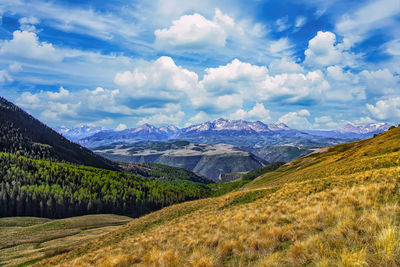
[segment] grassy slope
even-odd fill
[[[58,264],[64,266],[77,265],[116,266],[129,266],[135,263],[144,266],[307,266],[400,266],[400,188],[400,127],[372,139],[333,147],[326,152],[316,153],[298,160],[275,171],[258,178],[250,184],[248,189],[212,199],[205,199],[172,206],[140,218],[97,240],[66,254],[43,261],[40,265],[52,266]]]
[[[92,239],[116,229],[120,225],[125,224],[132,220],[130,217],[103,214],[101,215],[90,215],[64,219],[54,220],[44,218],[26,217],[12,217],[0,218],[0,266],[7,265],[13,266],[36,261],[60,253],[68,251]]]

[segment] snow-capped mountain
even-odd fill
[[[370,123],[368,124],[359,126],[355,126],[351,124],[347,124],[343,127],[337,130],[340,132],[343,133],[350,133],[365,134],[369,133],[382,132],[388,130],[390,126],[388,123]]]
[[[326,137],[337,138],[343,138],[355,140],[359,140],[367,138],[373,137],[374,134],[378,134],[383,132],[389,129],[390,124],[386,123],[370,123],[365,125],[357,126],[351,124],[347,124],[341,128],[334,130],[330,131],[314,130],[309,130],[303,131],[313,135]]]
[[[286,130],[291,130],[288,126],[282,123],[278,124],[265,124],[259,121],[251,122],[246,121],[242,120],[227,120],[220,118],[220,119],[213,121],[206,122],[204,123],[191,126],[182,129],[182,133],[198,132],[211,131],[240,131],[255,132],[259,133]]]
[[[180,129],[175,126],[170,126],[158,127],[149,124],[145,124],[139,127],[119,131],[107,130],[103,128],[83,126],[78,128],[70,129],[63,127],[56,130],[71,140],[79,142],[80,144],[90,148],[113,144],[129,144],[141,141],[153,141],[186,140],[194,143],[215,144],[229,144],[239,146],[291,145],[322,146],[335,144],[372,137],[373,134],[383,132],[389,128],[389,124],[383,123],[373,123],[362,126],[354,126],[349,124],[340,129],[332,131],[318,131],[312,130],[304,131],[300,131],[293,129],[282,123],[276,124],[265,124],[259,121],[251,122],[243,120],[236,120],[216,119],[218,120],[210,121]]]
[[[61,127],[55,127],[54,130],[68,139],[72,141],[77,141],[79,140],[95,134],[102,131],[107,131],[108,129],[101,127],[80,126],[80,127],[73,128]]]

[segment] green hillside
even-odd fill
[[[101,157],[95,154],[89,150],[77,144],[71,142],[18,107],[0,96],[0,152],[5,152],[29,157],[37,159],[45,159],[55,161],[60,161],[73,163],[108,169],[116,169],[112,162]]]
[[[146,177],[150,179],[154,179],[168,181],[183,180],[187,180],[206,184],[215,183],[211,179],[204,177],[186,169],[182,168],[165,165],[161,164],[151,163],[145,163],[141,162],[139,163],[120,163],[121,168],[129,172],[139,176]]]
[[[187,202],[171,206],[137,219],[123,227],[81,247],[62,255],[40,262],[38,266],[130,266],[134,265],[145,266],[400,266],[400,128],[395,128],[372,139],[326,148],[267,173],[254,180],[239,191],[218,197]]]
[[[0,153],[0,217],[7,216],[30,216],[54,218],[59,218],[98,213],[112,213],[136,217],[175,203],[204,197],[210,195],[210,190],[206,185],[185,180],[163,181],[139,177],[126,172],[114,171],[85,166],[31,159],[6,153]]]

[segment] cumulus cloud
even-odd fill
[[[36,33],[27,31],[20,31],[18,30],[13,32],[13,39],[4,41],[0,47],[0,54],[10,56],[10,55],[19,58],[24,58],[42,61],[56,62],[60,62],[63,58],[61,54],[56,51],[52,44],[45,42],[40,42]]]
[[[264,66],[258,66],[247,63],[242,62],[235,58],[232,62],[226,65],[215,68],[207,68],[203,79],[201,83],[208,91],[217,94],[225,93],[230,92],[238,92],[241,87],[246,87],[251,86],[255,83],[260,82],[264,79],[268,73],[268,69]]]
[[[308,49],[305,52],[305,63],[311,65],[323,66],[330,65],[338,64],[340,61],[341,54],[335,45],[336,43],[336,35],[330,32],[325,32],[319,31],[315,37],[309,41]]]
[[[329,83],[325,80],[324,75],[321,71],[317,70],[305,74],[299,73],[285,74],[278,74],[274,76],[268,76],[260,86],[257,96],[263,100],[267,100],[282,99],[284,96],[284,101],[288,103],[308,103],[319,102],[323,99],[323,95],[330,87]]]
[[[167,114],[161,113],[155,114],[151,116],[143,118],[138,121],[137,125],[142,125],[146,123],[150,123],[156,125],[180,125],[184,116],[185,115],[183,111],[179,110],[171,114]]]
[[[365,86],[369,94],[373,96],[386,95],[392,94],[398,92],[399,88],[400,77],[394,74],[387,69],[379,69],[381,70],[372,71],[364,70],[359,73],[360,82]]]
[[[400,97],[394,97],[389,99],[385,99],[377,101],[375,105],[367,104],[366,106],[371,115],[375,118],[379,120],[388,120],[399,121],[400,119]]]
[[[147,105],[146,100],[157,99],[161,102],[170,101],[179,101],[185,99],[189,99],[193,105],[199,105],[202,100],[199,100],[204,93],[201,87],[199,87],[197,74],[186,69],[176,65],[172,58],[163,56],[153,62],[149,62],[133,70],[120,73],[117,73],[114,79],[115,84],[119,86],[122,94],[127,98],[141,100],[141,104],[136,105]]]
[[[301,65],[294,62],[285,57],[283,58],[278,60],[274,60],[269,66],[269,68],[270,72],[274,74],[289,73],[302,73],[304,72],[304,68]]]
[[[39,19],[35,18],[37,17],[29,16],[31,17],[23,17],[19,19],[20,27],[21,30],[25,31],[36,32],[37,30],[35,26],[37,24],[39,24]]]
[[[266,109],[264,105],[260,103],[258,103],[254,105],[254,107],[250,110],[246,111],[242,109],[237,110],[234,114],[230,115],[232,119],[240,119],[247,120],[256,121],[258,120],[263,122],[267,122],[271,120],[270,111]]]
[[[290,112],[284,115],[279,118],[279,122],[287,125],[292,128],[297,129],[309,129],[313,126],[311,124],[306,117],[310,116],[311,115],[309,111],[304,109],[297,112]]]
[[[197,13],[182,16],[177,20],[173,21],[171,26],[169,28],[159,29],[154,32],[156,39],[156,44],[162,47],[175,46],[195,47],[197,48],[205,46],[217,46],[224,47],[226,43],[226,40],[231,29],[235,27],[235,23],[233,19],[227,15],[223,14],[219,9],[215,9],[215,14],[213,19],[209,20]]]
[[[305,57],[304,64],[314,67],[322,67],[331,65],[335,65],[352,66],[356,65],[356,61],[357,55],[347,52],[344,43],[337,43],[335,34],[331,32],[326,32],[318,31],[317,35],[309,41],[308,48],[304,51]]]
[[[58,92],[46,91],[42,91],[35,93],[25,92],[17,99],[16,103],[22,107],[32,111],[39,112],[39,117],[44,120],[49,122],[66,121],[72,122],[81,120],[89,122],[104,119],[104,117],[120,116],[132,114],[135,111],[117,103],[117,99],[118,90],[109,90],[99,87],[93,90],[84,89],[80,91],[72,92],[60,86]]]

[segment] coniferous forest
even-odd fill
[[[135,176],[125,172],[107,170],[91,167],[31,159],[6,153],[0,153],[0,216],[29,216],[55,218],[62,218],[87,214],[104,213],[112,213],[136,217],[175,203],[201,198],[209,195],[210,189],[206,185],[184,180],[167,181],[152,180]]]

